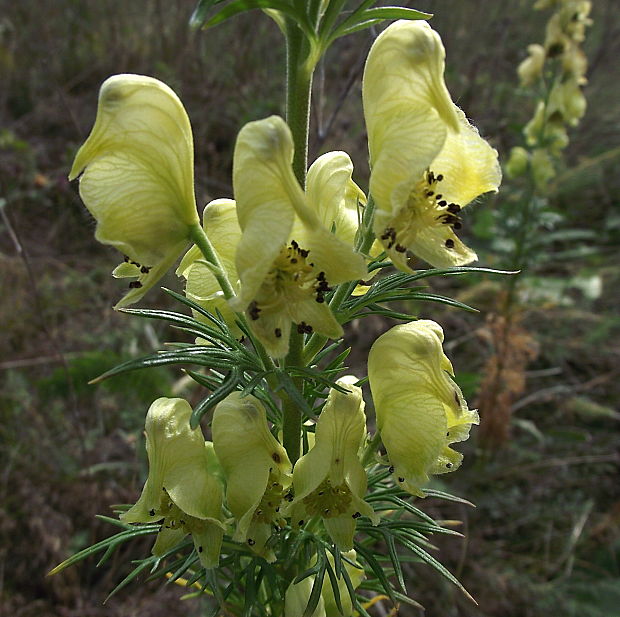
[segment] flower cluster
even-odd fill
[[[478,415],[467,406],[442,348],[443,332],[437,322],[420,320],[393,327],[375,341],[369,354],[368,375],[376,416],[376,437],[368,436],[364,397],[358,378],[326,376],[320,393],[314,387],[310,410],[294,409],[305,421],[298,460],[283,446],[284,405],[295,401],[281,376],[300,368],[291,359],[295,343],[341,338],[344,318],[332,300],[335,287],[363,295],[371,261],[409,272],[415,255],[438,269],[475,261],[477,255],[458,238],[464,208],[483,193],[497,190],[501,177],[496,153],[452,101],[444,81],[444,47],[438,34],[424,21],[397,21],[379,36],[370,51],[363,78],[363,99],[371,166],[369,197],[353,180],[353,164],[346,152],[328,152],[311,163],[303,187],[293,172],[294,140],[285,120],[275,116],[248,123],[239,132],[234,151],[232,179],[234,198],[217,199],[205,205],[201,227],[194,200],[192,136],[186,111],[171,89],[153,78],[119,74],[102,84],[95,127],[77,155],[70,177],[80,177],[80,195],[97,221],[97,238],[120,249],[126,258],[113,275],[132,279],[119,307],[138,301],[185,250],[176,274],[186,279],[185,293],[197,324],[219,323],[241,350],[256,350],[265,372],[231,366],[246,378],[219,397],[210,424],[212,443],[189,420],[193,410],[184,399],[157,399],[147,413],[146,436],[149,472],[140,500],[120,517],[128,524],[160,524],[153,554],[164,557],[189,533],[203,568],[216,568],[221,554],[232,547],[275,563],[283,537],[313,533],[341,551],[350,584],[337,593],[335,579],[324,581],[314,615],[350,615],[353,609],[347,596],[365,577],[354,550],[357,526],[362,519],[368,527],[379,525],[384,512],[375,510],[368,498],[368,470],[384,464],[386,482],[396,490],[422,497],[431,475],[455,470],[463,457],[450,446],[466,438]],[[313,574],[290,582],[285,600],[287,617],[303,614],[313,587]],[[199,354],[213,342],[203,339],[193,353]],[[369,235],[362,239],[361,212]],[[318,560],[317,553],[308,559],[310,569]],[[381,442],[386,454],[376,451]]]
[[[567,127],[577,125],[586,112],[586,100],[582,90],[586,82],[587,59],[581,47],[585,37],[585,29],[592,23],[589,17],[592,3],[588,0],[540,0],[535,5],[535,9],[556,8],[547,23],[544,44],[532,44],[528,46],[528,57],[522,61],[517,70],[521,85],[529,88],[541,85],[543,90],[539,96],[534,115],[524,129],[524,135],[529,151],[522,147],[513,148],[505,170],[513,177],[525,173],[529,162],[537,188],[543,189],[555,174],[553,161],[569,143]]]

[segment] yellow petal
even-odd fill
[[[258,399],[252,396],[241,397],[241,393],[237,392],[230,395],[216,407],[212,423],[213,445],[227,479],[226,501],[238,524],[235,540],[245,541],[255,511],[266,491],[270,473],[275,474],[282,486],[289,485],[291,464],[286,451],[270,432],[267,422],[265,409]]]
[[[96,236],[99,241],[113,245],[136,261],[153,265],[167,253],[167,247],[188,236],[187,226],[198,222],[193,189],[193,143],[191,129],[187,115],[177,96],[168,86],[153,78],[136,75],[116,75],[105,81],[101,88],[96,122],[88,139],[79,150],[70,173],[70,180],[83,173],[80,183],[80,193],[86,205],[98,222]]]
[[[371,349],[368,359],[368,374],[375,407],[378,428],[393,468],[394,476],[401,487],[413,494],[424,496],[421,488],[428,480],[430,474],[451,471],[457,468],[462,456],[447,445],[467,438],[471,424],[477,423],[477,413],[469,410],[458,387],[448,375],[452,368],[442,349],[443,331],[439,325],[429,320],[420,320],[394,327],[376,340]]]
[[[149,474],[145,486],[138,502],[128,511],[120,517],[127,522],[148,522],[158,518],[154,513],[159,510],[163,489],[177,506],[188,515],[201,519],[219,516],[221,505],[221,490],[217,481],[207,470],[207,453],[204,439],[200,428],[190,429],[189,420],[192,410],[186,400],[175,398],[160,398],[153,402],[147,414],[145,428],[147,453],[149,462]]]
[[[479,134],[476,128],[469,123],[461,110],[455,107],[456,114],[459,120],[460,128],[459,132],[448,131],[444,145],[442,149],[432,164],[434,173],[444,175],[440,185],[440,189],[444,199],[449,202],[454,202],[464,207],[479,196],[490,191],[496,192],[501,182],[501,169],[498,162],[498,153]]]
[[[241,284],[240,294],[235,307],[243,311],[255,296],[282,247],[288,240],[295,216],[296,206],[294,202],[301,202],[301,208],[305,207],[305,197],[293,174],[291,166],[294,148],[290,131],[281,118],[274,116],[247,124],[241,129],[236,143],[233,162],[233,184],[240,227],[243,233],[237,249],[236,264]]]
[[[420,107],[433,109],[452,130],[458,131],[458,122],[454,112],[454,107],[444,81],[445,51],[440,37],[426,21],[412,21],[402,20],[394,23],[384,30],[374,43],[368,56],[363,79],[363,91],[364,111],[369,131],[369,141],[372,125],[385,123],[392,110],[411,105],[414,110]]]

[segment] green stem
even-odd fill
[[[190,235],[191,239],[201,251],[206,260],[211,266],[210,270],[216,278],[223,292],[226,299],[230,299],[236,295],[231,284],[226,271],[222,264],[216,251],[209,239],[202,226],[198,224],[195,224],[190,227]]]
[[[293,171],[302,188],[305,188],[308,153],[309,120],[313,71],[304,65],[303,58],[304,49],[307,45],[301,31],[292,20],[287,20],[286,34],[287,58],[286,120],[291,131],[294,145]],[[295,402],[286,394],[282,394],[283,444],[293,464],[298,460],[300,453],[302,414]],[[290,337],[288,354],[284,361],[285,366],[304,366],[303,357],[303,334],[293,329]],[[293,377],[293,383],[301,393],[303,386],[303,377]]]
[[[190,236],[192,240],[201,251],[206,261],[211,265],[210,270],[216,278],[221,288],[226,299],[230,299],[234,297],[235,293],[229,279],[226,271],[216,251],[204,230],[198,223],[190,227]],[[276,369],[273,361],[267,353],[262,344],[250,334],[250,339],[264,366],[267,371]],[[251,333],[251,329],[247,325],[245,317],[242,313],[236,313],[236,316],[239,321],[246,325],[246,330]],[[274,386],[276,385],[272,378],[268,378],[270,385]]]
[[[361,459],[362,466],[365,468],[371,461],[378,447],[381,442],[381,437],[380,433],[377,429],[375,433],[367,444]]]

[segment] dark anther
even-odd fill
[[[285,500],[289,502],[293,501],[293,495],[291,493],[287,493],[284,497]]]
[[[258,320],[261,309],[258,306],[256,302],[257,301],[252,301],[249,306],[247,311],[249,315],[252,320]]]
[[[281,458],[279,454],[277,453],[273,453],[271,457],[274,462],[278,464],[281,462]]]
[[[201,553],[203,552],[203,547],[201,546],[198,547],[198,552]]]
[[[318,494],[320,496],[322,496],[324,493],[324,491],[319,491]]]
[[[451,463],[446,463],[446,468],[448,468],[448,469],[452,467],[454,465]]]
[[[317,295],[316,300],[317,303],[324,303],[325,299],[322,295]]]
[[[279,484],[278,482],[273,482],[272,485],[272,487],[276,487],[280,485]]]
[[[131,281],[129,284],[129,289],[137,289],[142,287],[143,286],[141,282],[139,281]]]
[[[449,249],[455,248],[454,247],[455,245],[454,240],[450,239],[447,239],[445,242],[445,246]]]
[[[301,526],[299,527],[303,526],[303,525],[305,521],[303,519],[298,522],[298,526]]]
[[[277,338],[280,338],[282,336],[282,332],[280,328],[275,328],[274,333]]]
[[[290,262],[293,264],[297,263],[298,260],[296,258],[292,258],[291,257]]]
[[[461,209],[461,208],[458,204],[454,203],[450,203],[447,208],[448,211],[454,214],[458,213]]]
[[[396,244],[395,249],[397,252],[402,253],[406,252],[407,248],[400,244]]]
[[[294,240],[292,240],[291,243],[291,247],[296,250],[300,247],[299,246],[298,243]]]
[[[152,509],[149,511],[149,515],[151,516],[155,516],[155,511],[156,510]]]
[[[185,525],[186,523],[186,521],[182,519],[180,519],[179,522],[181,525]]]
[[[390,466],[388,470],[390,474],[394,473],[395,469],[394,466]]]
[[[249,537],[247,541],[249,546],[254,546],[255,544],[255,540],[254,540],[250,538]]]
[[[398,480],[398,482],[403,483],[405,481],[404,477],[399,477]]]
[[[128,256],[125,255],[123,256],[124,262],[128,263],[130,260]]]
[[[135,261],[130,261],[131,264],[136,266],[139,267],[140,267],[141,264]]]
[[[438,205],[441,207],[445,207],[447,205],[447,201],[443,200],[442,200],[438,202]]]
[[[323,514],[327,514],[325,515],[329,514],[330,511],[329,508],[325,508],[323,512],[325,513]]]
[[[427,197],[430,197],[434,195],[434,191],[427,191],[426,194]]]
[[[393,246],[396,241],[396,233],[395,229],[390,227],[385,229],[383,234],[381,235],[381,239],[384,240],[389,240],[389,242],[387,248],[389,249]]]
[[[441,200],[443,196],[442,194],[437,194],[436,196],[436,200]]]
[[[279,512],[280,511],[280,507],[276,507],[275,510],[275,512]]]
[[[356,512],[352,514],[352,518],[356,519],[360,517],[361,517],[361,513],[360,512]]]
[[[140,268],[140,272],[144,274],[148,274],[150,272],[151,268],[150,266],[143,266]]]
[[[453,223],[453,228],[457,230],[460,230],[462,227],[462,223],[458,221],[457,221]]]
[[[299,254],[302,256],[300,257],[306,258],[308,255],[309,254],[309,250],[300,249],[299,252]]]
[[[447,438],[448,436],[449,438],[450,434],[449,430],[446,434]]]
[[[442,181],[444,177],[442,174],[438,174],[436,178],[437,181]]]
[[[301,323],[297,325],[297,331],[300,335],[301,334],[305,333],[310,334],[313,332],[313,327],[307,324],[303,321]]]
[[[433,183],[435,181],[435,177],[433,172],[429,170],[428,173],[428,181],[429,183]]]

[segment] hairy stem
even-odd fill
[[[309,120],[313,71],[308,69],[304,64],[303,54],[305,43],[303,36],[299,28],[292,20],[288,20],[286,29],[287,63],[286,119],[292,134],[294,148],[293,171],[302,188],[305,188],[308,153]],[[301,411],[288,394],[282,394],[283,444],[293,465],[300,456],[301,429],[302,419]],[[294,329],[291,333],[288,354],[284,361],[286,366],[303,366],[303,335]],[[293,384],[301,392],[304,380],[300,377],[293,377]]]

